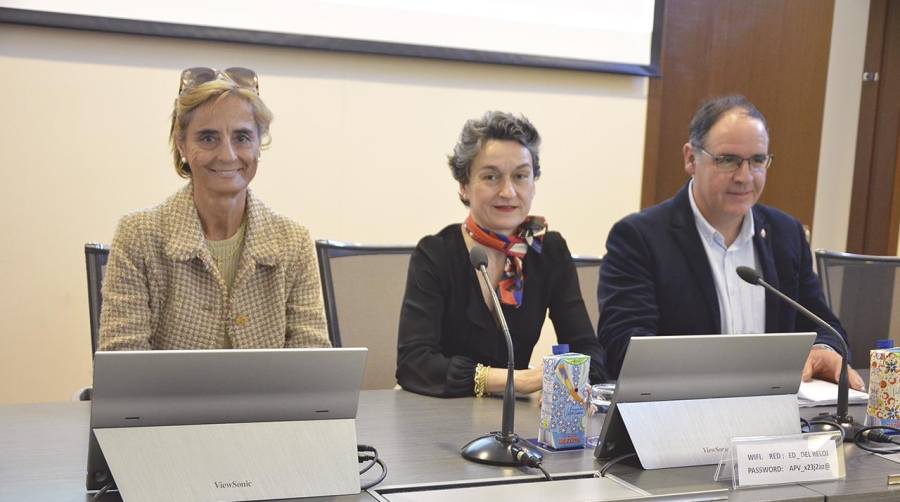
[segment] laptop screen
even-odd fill
[[[194,350],[97,352],[94,359],[93,394],[91,408],[91,429],[103,428],[334,419],[355,419],[367,352],[367,348],[310,348],[304,349]],[[98,489],[110,480],[108,468],[92,431],[89,446],[87,486],[89,490]]]
[[[809,333],[704,335],[635,337],[630,341],[609,410],[605,418],[595,453],[597,458],[608,458],[626,453],[631,447],[630,439],[617,409],[617,404],[663,401],[794,394],[798,392],[803,366],[817,334]]]

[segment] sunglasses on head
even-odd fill
[[[240,87],[252,89],[257,94],[259,94],[258,76],[253,70],[241,67],[233,67],[221,70],[205,67],[195,67],[186,69],[182,72],[180,85],[178,93],[181,94],[186,90],[220,78],[232,81]]]

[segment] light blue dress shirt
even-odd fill
[[[758,260],[753,244],[754,224],[752,210],[745,215],[740,231],[736,239],[730,246],[726,246],[723,235],[719,232],[706,220],[697,207],[693,193],[693,179],[689,187],[689,199],[694,216],[694,220],[709,261],[718,299],[722,334],[748,334],[765,332],[765,289],[745,282],[735,273],[738,266],[747,266],[758,270],[757,264]]]

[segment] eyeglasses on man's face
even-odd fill
[[[710,157],[713,161],[717,169],[722,172],[733,172],[741,168],[746,161],[751,172],[759,174],[767,171],[771,165],[774,155],[770,154],[760,154],[745,158],[733,154],[715,155],[699,146],[693,145],[696,149]]]

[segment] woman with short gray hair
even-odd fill
[[[542,369],[527,367],[548,310],[559,342],[569,344],[571,349],[591,356],[590,379],[596,383],[605,379],[602,364],[605,358],[583,303],[575,268],[564,239],[558,232],[548,232],[544,218],[530,214],[536,181],[541,174],[539,156],[540,135],[527,118],[493,110],[480,118],[467,121],[448,161],[462,203],[470,210],[465,222],[449,225],[435,235],[422,238],[411,257],[399,328],[397,381],[406,390],[439,397],[480,396],[502,392],[506,384],[507,349],[504,336],[494,321],[490,289],[496,290],[513,339],[516,367],[514,386],[518,393],[533,393],[542,387]],[[469,261],[469,252],[477,244],[487,251],[489,284],[476,274]]]

